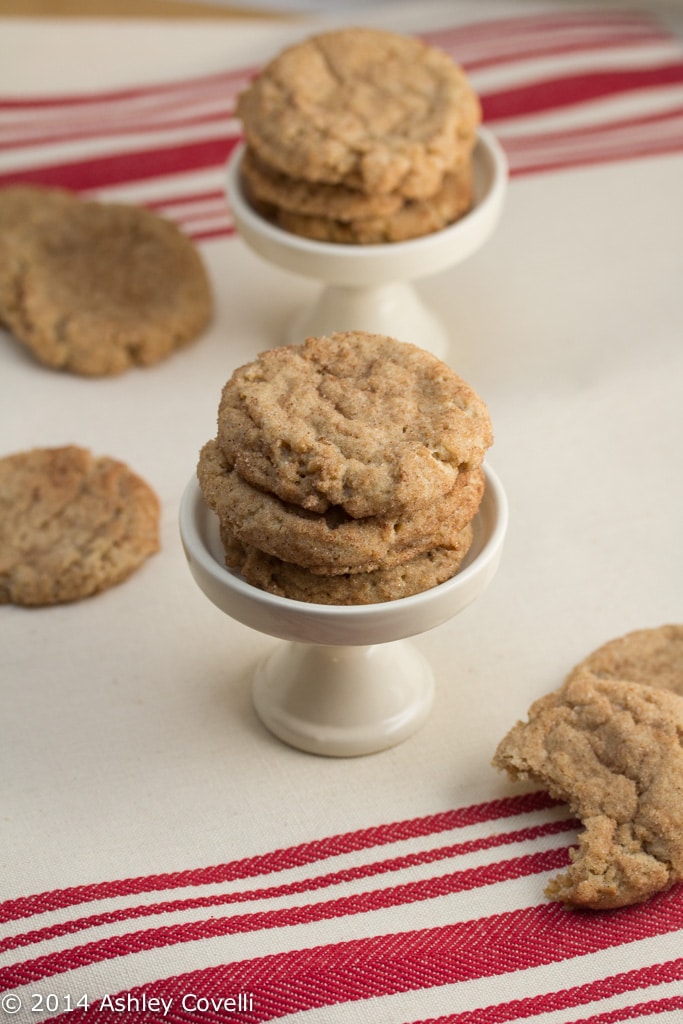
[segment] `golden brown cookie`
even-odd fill
[[[237,369],[223,389],[218,418],[218,444],[239,476],[254,486],[307,510],[324,513],[332,507],[354,517],[389,516],[432,504],[452,492],[460,473],[480,465],[493,438],[488,409],[473,389],[439,359],[418,347],[383,336],[361,332],[345,332],[263,352],[255,361]]]
[[[601,679],[585,669],[576,673],[557,691],[537,700],[530,709],[527,723],[518,722],[498,746],[493,763],[515,779],[534,781],[568,804],[584,825],[567,871],[551,881],[546,894],[570,906],[600,909],[619,907],[643,901],[683,877],[683,700],[673,693],[618,679]]]
[[[35,449],[0,458],[0,602],[28,606],[51,605],[83,599],[122,582],[159,548],[159,501],[150,486],[122,463],[108,457],[95,458],[88,450],[75,446]]]
[[[670,624],[655,628],[637,630],[608,642],[592,653],[574,669],[574,675],[587,669],[601,679],[621,679],[674,691],[683,697],[683,625]]]
[[[472,169],[470,164],[466,164],[456,172],[447,173],[438,192],[427,199],[407,201],[394,212],[384,215],[336,219],[331,217],[306,215],[286,209],[262,208],[261,212],[285,230],[298,235],[325,242],[366,245],[396,243],[413,239],[444,229],[465,215],[471,208],[473,196]]]
[[[255,548],[239,544],[230,528],[221,528],[221,538],[226,554],[226,565],[239,571],[250,584],[273,594],[300,601],[330,605],[364,605],[391,601],[411,596],[443,583],[457,573],[472,543],[473,529],[469,524],[456,537],[452,548],[430,550],[400,565],[367,572],[358,572],[329,576],[318,575],[292,563],[267,555]]]
[[[346,222],[361,218],[386,216],[397,212],[406,202],[398,192],[373,195],[339,185],[331,185],[294,179],[264,164],[252,150],[247,148],[242,159],[241,172],[245,179],[250,197],[254,204],[294,213],[308,217],[319,217]]]
[[[445,173],[470,152],[481,116],[479,102],[462,69],[445,53],[415,38],[373,28],[348,28],[319,34],[288,48],[271,60],[239,98],[237,109],[249,145],[267,165],[295,179],[342,185],[372,194],[396,192],[409,199],[423,199],[437,192]]]
[[[41,362],[49,366],[88,376],[116,375],[133,366],[150,366],[196,338],[208,323],[213,305],[207,272],[195,246],[176,226],[149,210],[132,206],[73,200],[64,204],[52,203],[50,210],[7,229],[4,246],[10,246],[13,254],[10,279],[4,274],[0,294],[3,321]],[[45,211],[47,203],[45,190],[36,191],[36,205]]]
[[[321,575],[332,575],[386,568],[403,563],[430,549],[459,546],[459,535],[477,512],[484,489],[484,473],[482,469],[464,471],[457,477],[453,490],[436,502],[413,510],[411,514],[353,518],[338,507],[330,508],[324,513],[313,512],[294,504],[284,502],[274,494],[258,489],[243,479],[227,459],[214,439],[201,450],[197,473],[205,502],[241,543],[283,560],[295,563]]]
[[[7,312],[17,304],[16,289],[20,278],[21,256],[24,240],[29,241],[32,231],[52,216],[58,216],[65,206],[76,204],[78,200],[75,194],[62,189],[23,185],[0,188],[0,324],[7,324]]]

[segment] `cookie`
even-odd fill
[[[636,630],[622,637],[609,641],[591,654],[574,669],[574,673],[580,673],[587,669],[601,679],[622,679],[673,691],[683,697],[683,625],[670,624],[650,629]]]
[[[365,571],[401,564],[432,548],[452,548],[459,543],[458,536],[474,516],[483,496],[485,477],[482,469],[465,471],[459,475],[451,492],[438,502],[413,511],[411,515],[353,518],[338,507],[329,508],[323,515],[283,501],[273,494],[259,489],[244,480],[229,462],[216,441],[212,440],[202,447],[198,464],[197,473],[204,500],[239,542],[287,562],[293,562],[319,575],[333,575]]]
[[[324,514],[330,509],[357,518],[395,515],[434,503],[452,492],[460,473],[480,466],[493,437],[488,409],[473,389],[439,359],[418,347],[383,336],[361,332],[345,332],[263,352],[257,360],[236,370],[223,389],[218,416],[218,444],[239,476],[253,485],[303,509]]]
[[[585,669],[574,673],[560,689],[533,703],[526,723],[519,722],[499,744],[493,763],[514,778],[539,783],[556,798],[566,801],[584,825],[567,871],[548,883],[547,895],[572,907],[606,909],[637,903],[667,888],[683,876],[683,703],[676,694],[620,679],[601,679]]]
[[[359,218],[380,217],[396,213],[406,202],[398,193],[372,195],[340,185],[331,185],[294,179],[265,165],[253,151],[247,148],[242,158],[241,169],[251,199],[254,205],[275,211],[284,210],[308,217],[330,218],[344,222],[352,221]]]
[[[226,564],[240,572],[247,582],[267,592],[294,600],[331,605],[361,605],[392,601],[419,593],[445,582],[457,573],[472,543],[473,529],[469,524],[455,537],[451,548],[430,550],[400,565],[368,571],[329,576],[317,575],[294,564],[267,555],[255,548],[239,544],[229,527],[221,529],[221,538],[226,554]]]
[[[67,206],[79,202],[75,194],[62,189],[20,185],[0,188],[0,324],[7,324],[7,312],[17,303],[16,288],[21,266],[20,252],[24,244],[23,239],[30,240],[31,232],[50,217],[57,215]]]
[[[265,164],[295,179],[342,185],[372,194],[397,193],[408,199],[424,199],[438,191],[445,173],[470,152],[481,116],[480,104],[463,70],[446,53],[415,38],[373,28],[349,28],[321,33],[288,48],[271,60],[238,99],[237,108],[248,144]]]
[[[41,217],[11,227],[8,241],[14,253],[10,281],[2,285],[2,318],[20,341],[45,365],[87,376],[115,375],[135,366],[151,366],[197,337],[210,320],[212,305],[210,285],[201,257],[191,241],[174,225],[148,210],[132,206],[73,200]],[[45,193],[41,191],[38,203],[45,204]]]
[[[24,224],[40,220],[45,211],[67,204],[79,202],[77,194],[65,189],[30,185],[18,184],[0,188],[0,232]]]
[[[52,605],[83,599],[122,582],[159,548],[159,501],[149,485],[122,463],[106,456],[97,458],[84,448],[68,446],[59,448],[35,449],[0,458],[0,603],[30,606]]]
[[[472,206],[473,194],[472,171],[471,165],[467,164],[456,172],[446,174],[442,185],[436,194],[428,199],[405,202],[397,211],[388,214],[342,220],[324,216],[310,216],[283,209],[262,207],[261,212],[280,227],[294,234],[320,241],[344,244],[358,244],[365,245],[394,243],[411,240],[446,228],[466,214]]]

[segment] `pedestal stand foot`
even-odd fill
[[[427,661],[415,646],[405,640],[364,647],[322,646],[288,642],[281,644],[257,665],[253,687],[253,700],[258,715],[268,729],[289,745],[314,754],[346,757],[374,753],[400,743],[419,729],[428,716],[433,702],[434,684],[432,671]]]
[[[286,341],[291,344],[300,344],[309,336],[329,335],[334,332],[360,330],[389,336],[418,345],[444,360],[451,343],[444,323],[423,302],[414,286],[409,282],[393,282],[370,287],[358,287],[331,285],[324,287],[312,305],[296,316],[288,328]]]

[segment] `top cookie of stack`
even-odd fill
[[[247,145],[242,170],[254,206],[280,226],[295,233],[320,240],[364,244],[400,241],[441,229],[466,213],[472,202],[471,156],[481,115],[480,104],[462,69],[445,53],[415,38],[369,28],[351,28],[319,34],[288,48],[272,60],[238,99],[237,112],[242,121]]]

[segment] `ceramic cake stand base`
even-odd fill
[[[338,285],[330,285],[322,289],[312,306],[304,309],[293,319],[286,331],[286,343],[299,344],[305,337],[327,335],[336,331],[350,329],[349,324],[362,324],[365,331],[405,340],[421,339],[420,346],[444,360],[450,347],[449,333],[444,323],[424,302],[413,285],[408,282],[394,282],[373,287],[357,287]]]
[[[257,666],[254,681],[253,698],[256,711],[267,728],[287,744],[312,753],[336,756],[351,756],[379,751],[403,741],[422,725],[431,711],[434,693],[434,678],[430,665],[416,647],[405,640],[385,644],[357,647],[328,646],[293,643],[282,643]]]
[[[460,571],[449,581],[411,597],[373,605],[335,606],[300,602],[270,594],[248,584],[239,574],[227,569],[216,517],[206,506],[195,478],[189,483],[180,504],[180,532],[190,571],[205,595],[228,616],[251,628],[281,640],[257,665],[253,683],[253,700],[258,716],[271,732],[290,745],[310,753],[332,756],[353,756],[377,752],[402,741],[419,729],[429,715],[435,690],[432,669],[417,647],[406,639],[449,621],[481,594],[495,574],[500,561],[508,520],[507,499],[497,475],[487,466],[484,497],[474,522],[474,540]]]

